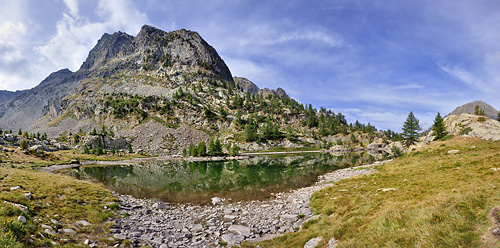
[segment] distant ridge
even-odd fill
[[[449,114],[450,115],[459,115],[465,113],[467,113],[474,114],[474,110],[476,106],[480,106],[478,107],[485,112],[485,116],[492,119],[497,119],[498,110],[493,107],[490,105],[480,100],[475,100],[477,101],[470,102],[458,107]]]

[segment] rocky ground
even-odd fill
[[[275,193],[270,200],[232,203],[216,197],[212,199],[213,205],[204,205],[169,204],[153,200],[139,199],[124,195],[116,195],[120,201],[120,212],[124,217],[116,221],[116,226],[111,230],[114,238],[119,240],[128,239],[134,246],[149,245],[153,247],[220,247],[223,243],[232,246],[241,243],[246,240],[253,242],[274,238],[288,232],[299,231],[303,223],[320,216],[314,216],[309,206],[309,200],[313,192],[332,185],[333,182],[359,175],[373,173],[374,166],[385,162],[377,162],[374,164],[342,169],[320,176],[317,183],[312,186],[288,192]]]

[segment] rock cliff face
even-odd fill
[[[258,94],[262,94],[265,97],[272,94],[281,98],[290,98],[282,88],[277,88],[276,90],[272,90],[267,88],[261,89],[251,81],[243,77],[235,77],[233,78],[235,83],[243,92],[247,92],[254,95]]]
[[[471,102],[458,107],[449,114],[450,115],[472,114],[474,114],[475,108],[477,106],[482,110],[484,111],[486,117],[493,119],[497,119],[498,110],[495,109],[495,108],[488,104],[482,101],[478,100]]]
[[[495,141],[500,140],[500,123],[496,120],[486,118],[482,116],[473,115],[469,114],[463,114],[459,115],[450,115],[445,117],[444,121],[447,131],[451,134],[457,135],[461,135],[465,137],[473,137],[482,139],[486,140]]]

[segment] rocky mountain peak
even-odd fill
[[[477,101],[470,102],[458,107],[449,114],[450,115],[472,114],[474,114],[475,108],[477,106],[482,110],[484,111],[486,117],[493,119],[496,119],[498,112],[495,108],[481,100],[475,100]]]
[[[183,29],[170,32],[166,32],[157,28],[148,25],[144,25],[136,37],[127,34],[122,32],[117,32],[113,34],[104,34],[91,51],[82,66],[80,70],[98,70],[106,68],[109,71],[129,69],[134,70],[141,69],[146,72],[163,71],[174,68],[173,70],[186,72],[186,65],[193,72],[202,68],[214,74],[227,82],[232,82],[232,76],[229,69],[213,47],[208,44],[198,33]],[[182,65],[182,68],[175,65]]]
[[[285,91],[281,88],[277,88],[276,90],[272,90],[267,88],[261,89],[251,81],[246,78],[242,77],[234,77],[234,81],[237,86],[244,92],[247,92],[251,94],[261,94],[264,96],[266,96],[270,94],[277,96],[281,98],[289,98],[289,97]]]
[[[66,68],[52,73],[43,80],[37,87],[40,87],[50,83],[51,82],[57,81],[59,82],[63,80],[65,78],[69,76],[73,73],[72,71]]]
[[[107,63],[109,59],[114,58],[119,53],[128,53],[134,51],[133,47],[131,43],[134,37],[127,34],[123,32],[116,32],[111,35],[106,33],[99,39],[96,45],[89,53],[88,57],[82,65],[80,70],[89,70],[96,69],[103,66]]]

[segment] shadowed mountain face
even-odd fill
[[[458,107],[449,114],[450,115],[470,114],[474,114],[476,106],[480,107],[478,108],[484,111],[486,117],[493,119],[497,119],[498,110],[495,109],[495,108],[488,104],[482,101],[478,100],[475,101],[471,102],[470,102]]]
[[[16,92],[4,90],[0,90],[0,104],[7,102],[19,95],[24,91],[14,91]]]

